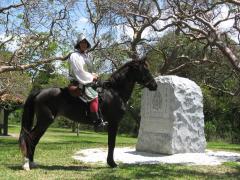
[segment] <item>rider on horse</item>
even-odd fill
[[[90,112],[89,117],[92,122],[93,122],[94,126],[95,129],[101,126],[105,125],[102,119],[99,114],[98,107],[99,106],[98,101],[98,94],[91,86],[92,83],[98,79],[98,75],[96,73],[92,73],[92,65],[91,58],[89,58],[89,53],[88,55],[87,51],[91,46],[90,44],[83,34],[81,34],[77,40],[77,41],[74,47],[76,51],[71,54],[69,60],[68,60],[70,68],[69,71],[69,75],[70,83],[69,88],[70,92],[72,91],[75,96],[79,96],[83,101],[90,104]]]

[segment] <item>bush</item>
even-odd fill
[[[215,139],[216,135],[216,129],[217,129],[215,124],[213,122],[209,121],[205,123],[205,136],[207,141],[209,141]]]
[[[230,96],[230,95],[223,94],[219,92],[202,87],[204,100],[204,104],[205,126],[205,131],[207,140],[211,140],[214,138],[229,141],[236,143],[240,143],[240,135],[239,137],[240,131],[240,101],[239,97]]]

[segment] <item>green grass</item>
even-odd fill
[[[240,152],[240,144],[232,144],[225,142],[209,142],[207,145],[207,147],[208,149],[217,150],[231,151],[236,152]]]
[[[195,166],[173,165],[166,165],[162,164],[156,165],[130,165],[120,164],[118,168],[113,169],[108,167],[107,165],[93,164],[87,164],[74,160],[71,156],[77,151],[88,148],[101,147],[107,147],[107,135],[104,133],[96,133],[88,131],[81,131],[78,138],[75,133],[71,133],[72,130],[56,128],[49,128],[47,132],[41,140],[36,150],[35,159],[38,163],[39,167],[30,171],[25,171],[21,169],[21,156],[17,142],[17,138],[11,137],[0,137],[0,179],[105,179],[185,179],[240,179],[240,167],[239,163],[233,162],[229,162],[219,166]],[[211,149],[224,150],[240,152],[240,145],[217,142],[210,142],[207,147]],[[136,142],[136,138],[132,138],[124,136],[117,136],[117,146],[135,146]],[[19,127],[11,125],[9,133],[19,134]]]

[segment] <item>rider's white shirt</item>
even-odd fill
[[[70,68],[69,71],[70,76],[70,80],[75,80],[79,82],[79,83],[84,85],[89,83],[93,82],[93,75],[89,72],[88,67],[90,65],[90,61],[88,55],[84,54],[86,53],[75,52],[73,53],[72,53],[68,61],[69,61]]]

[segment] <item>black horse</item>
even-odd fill
[[[48,88],[30,94],[25,102],[22,120],[22,126],[19,139],[19,143],[25,160],[24,169],[29,170],[35,166],[33,160],[35,148],[40,139],[54,119],[58,116],[64,116],[74,121],[84,123],[92,123],[86,116],[86,112],[89,106],[78,98],[71,96],[67,88]],[[100,107],[104,120],[108,122],[108,151],[107,162],[110,167],[116,167],[117,165],[114,160],[113,156],[117,131],[119,123],[123,116],[126,108],[126,104],[131,95],[136,82],[150,90],[156,90],[158,85],[149,71],[148,66],[144,59],[140,60],[128,62],[115,72],[111,76],[105,83],[103,83],[102,89],[99,95],[100,103]],[[33,123],[34,115],[36,115],[36,123],[33,128]]]

